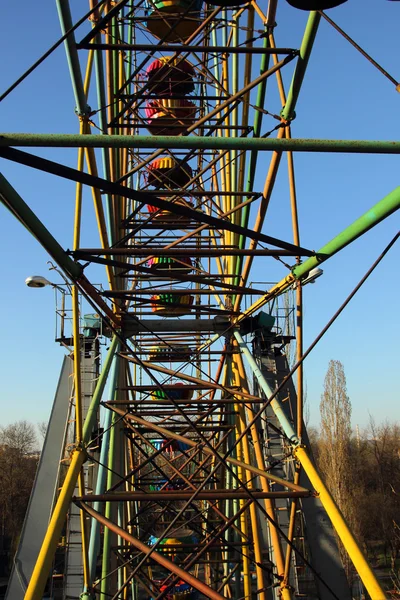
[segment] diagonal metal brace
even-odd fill
[[[309,250],[261,233],[256,232],[228,221],[207,214],[182,205],[175,204],[144,192],[130,189],[126,187],[54,162],[16,149],[2,147],[0,151],[0,156],[21,164],[28,166],[92,187],[97,188],[110,194],[132,199],[142,204],[149,203],[159,208],[201,223],[207,224],[217,229],[227,230],[249,238],[295,252],[299,255],[313,256],[313,252]]]

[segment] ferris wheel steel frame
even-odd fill
[[[65,251],[7,180],[0,175],[0,200],[42,245],[72,283],[75,422],[75,443],[71,459],[24,599],[41,600],[67,513],[78,483],[80,495],[73,500],[81,510],[82,563],[84,587],[81,598],[92,599],[101,524],[104,530],[100,599],[107,598],[109,578],[114,578],[114,597],[128,598],[128,587],[135,580],[158,600],[181,580],[209,598],[222,599],[240,589],[242,573],[244,600],[253,598],[251,569],[254,565],[259,600],[267,599],[266,577],[260,519],[268,523],[276,581],[283,600],[293,598],[290,581],[293,555],[299,552],[294,543],[298,499],[318,496],[372,599],[381,600],[386,596],[330,493],[320,477],[303,442],[303,362],[304,358],[302,282],[314,269],[400,208],[399,186],[315,253],[301,246],[293,158],[293,152],[400,153],[400,142],[349,140],[312,140],[291,138],[291,124],[322,14],[311,11],[299,50],[275,47],[274,31],[277,0],[270,0],[266,16],[254,0],[238,10],[228,22],[226,8],[211,9],[183,45],[161,38],[159,44],[136,43],[134,15],[142,3],[89,0],[93,30],[77,43],[68,0],[56,0],[80,125],[80,134],[29,134],[5,133],[0,136],[0,157],[76,182],[75,213],[72,250]],[[199,117],[180,135],[137,135],[141,117],[134,122],[122,120],[137,102],[138,111],[152,85],[139,86],[135,79],[157,52],[172,52],[177,65],[197,52],[212,57],[212,67],[201,60],[203,89],[217,85],[227,94],[210,110],[204,96]],[[296,362],[286,381],[297,371],[296,420],[289,420],[278,394],[286,380],[273,390],[243,338],[256,312],[294,286],[296,290]],[[215,259],[216,271],[196,266],[195,273],[170,275],[170,293],[179,299],[191,291],[198,301],[192,308],[193,320],[172,319],[158,328],[155,320],[146,318],[146,295],[163,293],[162,271],[145,266],[149,258],[167,256],[180,258],[182,248],[196,258]],[[86,416],[82,413],[80,321],[80,293],[100,315],[113,336]],[[180,188],[154,191],[133,188],[133,179],[166,151],[184,150],[199,163],[198,173]],[[295,466],[293,480],[282,478],[267,468],[257,425],[268,406],[275,412]],[[263,226],[283,154],[287,153],[293,244],[264,234]],[[180,342],[192,331],[197,348],[183,366],[169,369],[142,358],[151,342],[131,341],[132,336],[146,335],[167,344],[161,334],[176,334]],[[196,553],[190,550],[180,567],[161,543],[189,508],[193,510],[203,536]],[[169,507],[173,519],[150,547],[132,533],[142,503],[183,502],[185,506]],[[267,292],[248,285],[253,260],[256,256],[297,257],[296,266]],[[103,443],[109,462],[102,456],[95,493],[86,493],[82,467],[90,455],[91,438],[100,406],[105,407],[107,416]],[[177,218],[175,239],[164,232],[173,231],[171,222],[159,222],[161,244],[129,245],[135,234],[141,235],[152,218],[139,222],[135,217],[146,203]],[[83,185],[91,188],[101,248],[81,248]],[[281,107],[275,139],[261,135],[267,82],[275,74]],[[14,148],[19,147],[78,148],[76,170]],[[86,277],[85,268],[90,263],[104,265],[109,289],[102,294]],[[267,151],[272,153],[262,193],[253,191],[258,154]],[[181,466],[158,447],[149,432],[182,445]],[[159,590],[142,566],[151,558],[171,573]],[[94,125],[88,101],[91,79],[96,78],[100,135],[91,134]],[[274,501],[280,497],[290,500],[288,534],[284,534],[277,519]],[[145,491],[139,487],[143,464],[158,474],[161,489]],[[200,394],[194,399],[173,397],[178,384],[165,382],[175,377]],[[154,275],[161,287],[128,287],[124,274],[139,282]],[[286,95],[280,70],[296,60],[290,88]],[[212,344],[225,338],[215,375],[211,368]],[[217,551],[223,565],[224,578],[217,582],[210,566]],[[112,569],[111,532],[117,535],[119,567]],[[263,391],[263,397],[252,393],[246,365]],[[218,307],[200,306],[200,296],[214,296]],[[253,57],[260,55],[260,75],[252,79]],[[261,296],[242,311],[240,302],[250,294]],[[177,202],[186,192],[199,202],[196,206]],[[264,33],[254,38],[254,22],[257,17],[263,22]],[[78,51],[89,50],[84,77]],[[241,16],[246,16],[246,36],[239,46]],[[239,57],[244,56],[243,88],[239,86]],[[96,148],[101,148],[104,178],[100,178]],[[128,573],[134,547],[140,554],[132,572]],[[126,463],[124,472],[116,474],[118,453]],[[111,399],[101,402],[107,383],[111,379]],[[254,225],[250,226],[250,208],[259,203]],[[218,17],[224,43],[218,44],[215,24]],[[151,402],[152,389],[164,395],[157,405]],[[210,175],[211,191],[202,187],[203,175]],[[169,407],[165,418],[155,422],[149,416],[161,417],[162,406]],[[205,149],[216,153],[203,167]],[[209,231],[209,245],[202,246],[201,233]],[[189,489],[173,489],[178,477]],[[233,551],[239,555],[236,566],[228,564]],[[311,487],[302,486],[301,471],[308,477]],[[258,89],[255,105],[250,102],[250,91]],[[194,226],[179,228],[179,219],[185,219]],[[181,372],[191,364],[197,376]],[[239,134],[250,126],[253,138]],[[191,282],[195,286],[188,291],[178,285]],[[217,526],[210,525],[209,513],[217,517]],[[197,326],[205,315],[217,317]],[[147,53],[138,66],[136,53]],[[261,242],[276,248],[256,248]],[[139,489],[130,490],[137,476]],[[126,439],[125,454],[121,454],[122,440]],[[92,518],[90,535],[86,515]],[[156,151],[140,155],[142,148]],[[134,451],[140,462],[134,466]],[[135,392],[145,395],[136,401]],[[249,125],[251,110],[255,120]]]

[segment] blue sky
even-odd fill
[[[30,290],[23,284],[27,275],[40,274],[47,276],[47,255],[40,246],[4,208],[0,205],[1,293],[0,298],[2,345],[1,375],[2,383],[2,425],[24,417],[34,422],[48,418],[64,351],[54,343],[54,297],[51,290]],[[319,423],[318,405],[328,363],[331,358],[343,361],[353,408],[353,424],[367,425],[370,413],[378,421],[399,419],[399,390],[397,382],[400,283],[397,274],[400,248],[397,244],[306,362],[305,370],[312,423]],[[399,139],[400,127],[397,116],[400,98],[394,87],[326,23],[322,22],[298,104],[292,131],[294,137],[385,140]],[[399,184],[399,157],[393,156],[298,154],[295,158],[302,245],[317,249],[382,198]],[[3,102],[0,119],[2,131],[75,133],[79,128],[64,50],[62,46]],[[395,214],[324,265],[324,276],[314,285],[305,287],[305,346],[310,343],[399,228],[399,217]],[[54,1],[42,0],[39,11],[34,3],[23,0],[18,3],[18,14],[13,3],[5,3],[1,25],[1,85],[4,90],[61,35]],[[400,3],[383,0],[351,0],[328,14],[396,78],[400,78],[397,41]],[[73,184],[2,161],[3,173],[66,249],[72,244],[74,192]],[[286,165],[283,159],[264,231],[289,240],[291,235]],[[284,0],[280,0],[277,17],[276,42],[278,46],[299,47],[307,14],[290,7]],[[97,246],[98,242],[89,194],[85,191],[84,246]],[[278,280],[284,273],[273,265],[257,261],[251,280]],[[38,154],[75,166],[77,153],[72,150],[41,150]],[[273,83],[265,107],[272,112],[278,112]],[[86,4],[74,0],[72,4],[75,19],[87,10]],[[262,165],[268,166],[269,152],[260,157],[259,178],[255,187],[262,187]],[[291,65],[284,74],[288,85],[292,70]]]

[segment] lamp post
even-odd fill
[[[59,312],[56,305],[56,313],[60,315],[61,319],[60,326],[60,338],[57,338],[57,323],[56,326],[56,341],[61,341],[65,339],[64,332],[65,318],[66,314],[65,309],[65,298],[67,291],[63,288],[67,287],[68,291],[71,292],[70,284],[65,280],[64,286],[59,285],[49,281],[48,279],[42,276],[34,275],[36,276],[30,276],[25,279],[25,283],[28,287],[33,288],[43,288],[50,285],[53,289],[58,290],[61,294],[61,307]],[[53,265],[53,269],[58,271]]]

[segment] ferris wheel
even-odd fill
[[[348,44],[397,90],[400,84],[334,21],[335,8],[347,0],[281,0],[279,9],[293,17],[288,29],[284,18],[277,26],[277,0],[266,3],[227,0],[211,3],[198,0],[90,0],[87,12],[66,0],[56,0],[62,36],[49,54],[64,44],[76,107],[77,134],[2,134],[0,152],[2,158],[75,184],[74,224],[69,248],[59,243],[6,178],[0,180],[0,199],[47,251],[63,278],[57,310],[60,324],[57,340],[67,349],[39,471],[7,596],[10,600],[51,598],[169,600],[205,598],[258,600],[351,598],[336,542],[342,543],[372,600],[385,599],[385,593],[314,464],[304,419],[303,362],[363,283],[363,279],[309,347],[303,343],[303,287],[323,275],[321,265],[400,208],[400,187],[317,246],[304,242],[300,225],[303,198],[296,187],[294,153],[399,153],[400,143],[292,137],[312,53],[317,51],[320,23]],[[77,148],[76,166],[31,153],[30,147]],[[50,282],[32,277],[27,285],[40,287]],[[313,221],[319,235],[324,233],[322,217]],[[92,202],[90,229],[87,225],[87,201]]]

